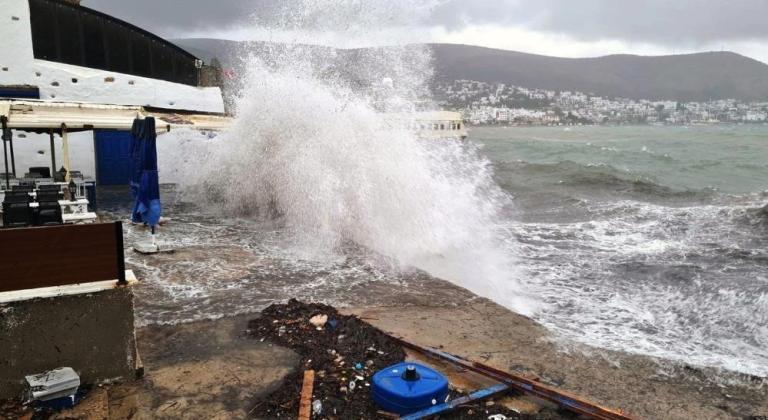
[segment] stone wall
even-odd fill
[[[0,304],[0,399],[16,398],[24,391],[24,376],[60,367],[72,367],[80,376],[82,384],[93,384],[115,380],[129,380],[134,378],[137,358],[134,325],[133,295],[130,287],[116,287],[94,293],[33,299]]]

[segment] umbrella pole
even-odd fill
[[[13,176],[16,177],[15,157],[13,145],[13,138],[12,133],[9,129],[8,132],[8,138],[9,146],[11,161],[11,168]]]
[[[4,116],[0,116],[0,122],[2,125],[2,137],[1,135],[3,145],[4,157],[4,170],[6,185],[6,189],[10,190],[9,178],[8,167],[8,156],[5,135],[7,124],[7,117],[3,115]]]
[[[50,151],[51,153],[51,174],[55,174],[56,170],[56,162],[55,151],[54,138],[54,134],[52,130],[49,130]]]
[[[65,182],[69,182],[71,178],[70,175],[71,163],[70,158],[69,148],[68,137],[67,129],[65,124],[62,124],[61,128],[61,132],[63,144],[63,151],[64,167],[66,171],[65,176]]]

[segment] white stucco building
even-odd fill
[[[202,112],[224,113],[224,105],[220,89],[216,87],[199,87],[195,56],[176,46],[135,26],[87,8],[59,0],[0,0],[0,97],[8,97],[22,93],[45,100],[85,102],[149,106],[160,108]]]

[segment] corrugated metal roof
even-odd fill
[[[204,130],[223,130],[231,125],[232,118],[222,115],[183,113],[178,113],[168,110],[150,110],[144,107],[106,104],[20,100],[0,101],[0,114],[8,116],[8,126],[13,129],[32,131],[53,129],[58,131],[64,123],[69,131],[97,129],[109,129],[130,130],[135,118],[155,117],[158,131],[167,131],[180,128],[190,128]]]

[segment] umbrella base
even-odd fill
[[[134,251],[143,254],[169,253],[175,252],[175,250],[165,245],[155,244],[150,241],[145,242],[140,242],[133,245]]]

